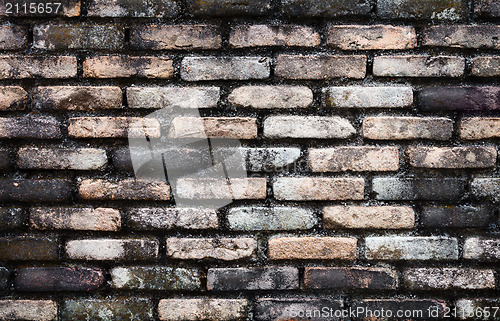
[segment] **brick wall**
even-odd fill
[[[0,320],[337,320],[297,313],[318,310],[367,309],[436,311],[439,318],[470,313],[473,320],[485,315],[483,307],[498,307],[500,245],[499,226],[500,178],[497,159],[500,134],[500,2],[496,0],[192,0],[64,0],[57,14],[23,12],[21,0],[0,1]],[[217,210],[200,207],[176,207],[169,182],[134,177],[128,146],[128,130],[133,122],[140,121],[150,137],[186,137],[192,134],[193,118],[179,117],[168,134],[157,119],[142,117],[171,105],[199,109],[207,137],[240,139],[249,177],[231,180],[234,203]],[[227,193],[217,181],[195,182],[185,178],[177,184],[178,194],[187,199],[222,198]],[[177,163],[204,163],[198,150],[179,152]],[[19,5],[22,12],[8,13],[9,6]],[[485,319],[500,319],[499,311]]]

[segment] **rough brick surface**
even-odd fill
[[[150,231],[157,230],[180,229],[214,229],[220,226],[219,225],[217,214],[215,210],[198,208],[160,208],[132,208],[128,210],[126,215],[127,223],[127,227],[136,230]]]
[[[489,168],[495,166],[497,157],[497,149],[490,147],[482,147],[478,146],[470,147],[446,147],[442,148],[436,147],[415,147],[411,146],[405,152],[411,166],[425,168],[446,168],[450,169],[469,168]]]
[[[169,131],[169,137],[174,138],[224,138],[247,139],[252,139],[257,137],[257,126],[255,118],[241,117],[203,117],[199,118],[195,117],[178,117],[173,119]]]
[[[135,133],[140,136],[145,135],[149,137],[160,137],[160,125],[158,120],[151,118],[129,117],[78,117],[69,119],[68,132],[68,136],[79,138],[125,138],[129,136],[137,137]]]
[[[71,200],[72,196],[72,191],[70,181],[65,179],[18,179],[14,180],[10,179],[0,179],[0,200],[5,201],[34,202],[58,202]]]
[[[500,118],[493,118],[485,117],[483,118],[463,118],[460,123],[458,132],[461,139],[468,140],[475,140],[493,138],[500,137]]]
[[[305,108],[310,106],[313,102],[313,91],[307,87],[279,86],[244,86],[234,89],[228,97],[229,102],[237,106],[249,108],[267,109],[282,108]]]
[[[187,3],[187,9],[189,13],[195,16],[216,16],[214,17],[223,16],[260,16],[268,14],[271,9],[271,0],[257,0],[248,2],[243,0],[195,0]]]
[[[496,17],[500,17],[500,4],[495,0],[480,0],[476,2],[475,1],[474,12],[475,14],[481,17],[487,17],[485,18]]]
[[[257,300],[254,312],[255,320],[261,321],[276,320],[285,320],[296,317],[305,311],[319,311],[322,309],[337,311],[344,307],[342,300],[338,300],[331,298],[306,298],[301,297],[297,298],[261,298]],[[311,316],[305,317],[309,320],[318,321],[325,318],[319,317],[315,316]]]
[[[403,274],[404,284],[407,288],[419,290],[431,290],[468,289],[490,289],[495,287],[495,278],[493,270],[485,270],[465,268],[414,268],[406,270]]]
[[[296,147],[288,147],[282,148],[278,147],[274,148],[242,148],[222,148],[215,151],[214,155],[216,160],[220,159],[224,161],[226,168],[240,169],[244,165],[240,163],[240,155],[245,161],[246,170],[254,172],[268,172],[278,170],[284,168],[291,168],[301,156],[301,150]],[[234,160],[230,157],[235,155],[239,156]]]
[[[326,228],[337,229],[337,228],[346,229],[410,229],[414,227],[415,223],[415,214],[412,208],[400,206],[331,206],[323,208],[323,220]]]
[[[344,50],[373,50],[382,49],[386,50],[393,49],[409,49],[417,47],[416,30],[412,27],[400,27],[384,25],[361,26],[339,25],[329,27],[328,33],[327,44],[331,47],[338,48]]]
[[[444,20],[453,21],[465,19],[467,13],[466,4],[464,0],[432,0],[424,2],[408,0],[401,0],[397,1],[391,0],[379,0],[377,3],[377,13],[381,18],[390,19],[421,19]]]
[[[15,50],[22,49],[26,46],[27,42],[28,31],[25,27],[14,25],[2,25],[0,28],[0,48],[3,50]]]
[[[248,26],[242,25],[233,29],[230,35],[229,44],[235,48],[255,47],[276,46],[301,47],[312,47],[320,45],[320,35],[311,28],[302,26],[292,25],[254,25]]]
[[[458,244],[457,239],[444,237],[405,237],[393,236],[391,237],[368,237],[365,239],[366,253],[366,258],[370,260],[458,260]]]
[[[356,131],[350,122],[344,118],[336,116],[331,117],[311,116],[271,116],[264,120],[264,136],[271,138],[338,138],[343,139],[348,138],[354,135]]]
[[[417,320],[430,317],[441,319],[445,317],[447,311],[450,309],[446,302],[442,300],[422,299],[403,299],[395,298],[393,299],[371,299],[357,300],[352,303],[352,309],[356,311],[360,311],[359,318],[362,320],[384,320],[386,315],[398,315],[398,313],[406,313],[408,318],[416,317],[408,320]],[[384,311],[384,317],[381,317],[380,311]]]
[[[500,202],[500,178],[474,178],[470,185],[470,189],[473,196],[477,199],[488,199],[494,202]]]
[[[184,50],[207,49],[217,49],[221,47],[221,39],[220,32],[217,27],[208,25],[149,25],[132,29],[131,34],[131,46],[137,49],[164,50]]]
[[[364,180],[361,178],[331,178],[309,177],[282,177],[276,179],[273,185],[274,197],[279,200],[293,200],[297,201],[320,200],[362,200],[364,197]]]
[[[0,300],[0,319],[5,320],[13,320],[20,319],[30,321],[51,321],[57,319],[57,302],[50,300]]]
[[[485,315],[484,311],[488,311],[489,315],[493,314],[487,310],[497,310],[499,306],[499,299],[482,299],[472,298],[470,299],[461,299],[456,301],[455,304],[457,311],[458,317],[462,320],[469,319],[477,317],[481,318]],[[488,307],[490,309],[484,309]]]
[[[343,87],[329,87],[324,89],[325,103],[327,107],[338,108],[401,108],[410,107],[413,103],[413,91],[411,87],[376,87],[347,86]]]
[[[370,12],[371,8],[370,2],[366,0],[359,1],[349,0],[345,1],[335,0],[313,0],[309,1],[293,0],[283,0],[282,3],[284,13],[289,16],[294,17],[296,16],[301,17],[324,17],[328,18],[342,16],[357,16],[366,15]]]
[[[24,109],[28,96],[27,92],[21,87],[17,86],[5,86],[0,88],[0,111],[20,110]]]
[[[278,267],[268,266],[270,267],[240,268],[212,268],[208,270],[207,277],[207,286],[208,290],[217,291],[230,291],[253,290],[277,290],[298,289],[299,285],[299,277],[297,268],[285,266],[283,267]]]
[[[421,139],[444,140],[451,138],[453,127],[453,123],[451,119],[445,118],[413,117],[366,117],[363,122],[363,135],[365,138],[377,140],[400,140]]]
[[[465,59],[461,57],[451,56],[435,56],[413,55],[402,55],[398,56],[379,56],[374,58],[373,69],[374,76],[387,77],[459,77],[464,74],[465,66]]]
[[[424,111],[451,110],[462,111],[479,111],[496,110],[500,109],[500,87],[484,86],[479,87],[471,86],[463,87],[428,87],[421,90],[418,95],[420,103],[418,108]]]
[[[128,290],[162,290],[173,291],[177,290],[192,291],[201,289],[201,272],[195,269],[171,267],[149,267],[135,266],[133,267],[116,267],[111,270],[111,286],[114,288]]]
[[[472,60],[472,67],[471,74],[475,76],[482,77],[495,77],[500,76],[500,58],[492,56],[487,57],[477,57]]]
[[[209,319],[221,321],[228,320],[239,320],[245,318],[248,308],[248,302],[244,299],[164,299],[159,302],[158,308],[160,320],[170,321],[185,320],[198,320]]]
[[[127,100],[130,108],[151,109],[157,109],[177,107],[182,108],[211,108],[216,107],[219,100],[220,91],[220,87],[175,87],[131,87],[127,88]]]
[[[69,259],[76,260],[149,260],[157,258],[159,253],[159,245],[157,241],[153,239],[87,239],[85,240],[72,240],[67,242],[65,249],[66,254]]]
[[[109,231],[118,231],[121,227],[121,216],[118,210],[110,208],[72,208],[56,207],[44,208],[40,207],[30,209],[29,214],[31,227],[36,229],[45,230],[59,229],[78,230]]]
[[[144,18],[148,17],[155,18],[171,18],[177,16],[180,9],[176,0],[153,0],[145,2],[138,0],[125,1],[115,0],[91,0],[89,4],[88,13],[89,16],[100,17],[135,17]]]
[[[152,300],[143,298],[120,298],[118,299],[81,299],[77,300],[73,299],[64,301],[61,314],[63,319],[90,320],[109,320],[109,315],[118,320],[123,320],[130,319],[140,321],[152,320],[153,316],[154,305]]]
[[[44,110],[60,110],[83,111],[106,109],[118,109],[122,107],[122,92],[119,87],[111,86],[101,86],[97,87],[87,86],[44,86],[35,88],[33,104],[33,108]]]
[[[196,179],[182,178],[177,181],[177,194],[180,198],[201,200],[206,199],[232,199],[236,200],[249,199],[264,199],[267,193],[266,186],[266,178],[234,178],[229,180],[215,179]]]
[[[57,240],[53,238],[29,236],[19,236],[15,237],[4,237],[0,238],[0,259],[3,261],[27,261],[31,260],[50,261],[54,261],[59,259],[58,246]]]
[[[465,190],[465,181],[457,178],[400,178],[381,177],[373,179],[372,189],[375,194],[375,198],[381,200],[428,200],[455,201],[463,197]]]
[[[0,207],[0,230],[2,231],[6,230],[10,230],[22,227],[24,224],[23,209],[18,207]]]
[[[117,181],[112,181],[100,179],[89,179],[81,182],[78,189],[80,198],[85,199],[110,200],[140,200],[144,199],[157,200],[170,200],[170,186],[163,182],[154,181],[129,179]]]
[[[241,207],[231,208],[228,213],[227,218],[230,230],[247,231],[286,230],[296,230],[309,229],[316,225],[318,221],[317,217],[313,214],[312,210],[306,208],[290,207],[283,207]]]
[[[315,79],[317,80],[322,79],[343,78],[341,77],[360,79],[365,77],[366,73],[366,67],[367,57],[362,55],[352,55],[348,56],[344,55],[290,55],[282,54],[277,57],[277,61],[275,69],[276,76],[286,79],[302,79],[309,80]]]
[[[27,148],[21,148],[17,154],[17,166],[21,168],[30,169],[52,169],[93,170],[102,170],[107,164],[107,160],[106,151],[102,149],[89,148],[73,149],[49,149]]]
[[[309,149],[309,166],[313,172],[321,172],[372,171],[397,171],[399,168],[399,153],[397,148],[393,147],[377,148],[379,147],[342,147],[338,148],[318,149]]]
[[[487,25],[473,26],[466,26],[462,25],[448,26],[434,26],[424,30],[423,45],[426,46],[451,47],[456,48],[483,48],[500,49],[500,41],[497,36],[500,32],[500,26],[491,26]]]
[[[45,57],[41,56],[10,56],[2,55],[0,58],[0,79],[15,79],[38,78],[49,78],[60,79],[73,78],[77,76],[77,61],[76,57],[72,56]]]
[[[148,78],[160,78],[164,79],[171,78],[174,72],[173,63],[170,57],[142,56],[97,56],[95,57],[86,58],[83,63],[83,76],[87,78],[125,78],[129,77]]]
[[[0,138],[34,139],[58,139],[62,138],[61,125],[59,121],[53,117],[2,117],[0,120]]]
[[[271,260],[301,259],[306,260],[354,260],[356,257],[357,240],[353,238],[335,237],[278,237],[270,240],[268,244],[268,255]]]
[[[190,81],[219,80],[238,80],[261,79],[267,79],[270,75],[270,59],[266,57],[187,57],[182,60],[181,76],[183,80]]]
[[[463,256],[465,259],[483,261],[496,261],[500,260],[500,239],[489,239],[473,237],[466,240],[464,246],[464,251]]]
[[[488,206],[424,206],[420,214],[420,223],[423,227],[432,228],[485,228],[493,221],[494,215],[493,209]]]
[[[105,281],[104,275],[100,269],[81,267],[34,267],[30,268],[22,268],[17,270],[16,276],[14,281],[16,290],[22,291],[39,292],[54,291],[58,292],[63,291],[91,291],[99,289],[103,285]]]
[[[173,259],[187,259],[191,260],[210,259],[215,259],[225,261],[230,261],[254,257],[257,247],[257,241],[253,238],[167,238],[166,244],[167,252],[167,256]]]
[[[385,268],[364,268],[360,267],[346,268],[339,268],[335,267],[331,268],[325,267],[308,267],[305,269],[304,282],[304,287],[312,289],[368,289],[379,290],[392,289],[396,288],[397,282],[397,277],[395,271]]]

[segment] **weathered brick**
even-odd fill
[[[177,197],[188,199],[195,199],[200,200],[204,199],[208,200],[213,199],[232,199],[236,200],[249,199],[265,199],[267,191],[265,178],[231,178],[229,181],[224,179],[200,179],[182,178],[177,181]]]
[[[87,86],[46,86],[42,87],[36,87],[34,91],[33,107],[42,110],[58,110],[81,111],[85,111],[105,109],[118,109],[122,107],[122,92],[120,87],[108,86],[97,87]]]
[[[454,260],[458,260],[458,242],[456,238],[440,237],[422,237],[418,236],[414,237],[410,236],[387,236],[385,237],[366,237],[365,242],[366,250],[365,255],[368,260]]]
[[[158,307],[159,319],[168,321],[187,320],[208,320],[221,321],[242,320],[246,318],[248,307],[248,301],[244,299],[215,299],[211,298],[195,299],[190,299],[185,298],[181,299],[163,299],[159,301]]]
[[[326,228],[335,229],[339,228],[352,229],[410,229],[414,227],[415,223],[415,213],[411,207],[397,206],[328,206],[323,208],[323,220]]]
[[[356,147],[345,147],[323,148],[319,149],[315,148],[309,149],[309,166],[313,172],[320,172],[371,171],[397,171],[399,168],[399,152],[397,147],[372,147],[358,146]]]
[[[451,56],[439,56],[417,55],[402,55],[398,56],[378,56],[374,58],[373,67],[373,75],[383,77],[459,77],[464,74],[465,66],[465,60],[463,57]]]
[[[157,208],[130,208],[126,213],[127,223],[127,227],[134,230],[144,230],[148,231],[157,230],[180,229],[215,229],[219,227],[218,219],[216,211],[211,209],[195,208],[171,208],[159,207]]]
[[[172,121],[169,133],[169,137],[174,138],[223,138],[246,139],[253,139],[257,137],[257,129],[256,118],[244,117],[175,117]]]
[[[479,0],[474,2],[474,13],[478,16],[486,18],[495,17],[500,17],[500,5],[498,1],[496,0]]]
[[[351,0],[344,1],[338,0],[313,0],[309,1],[297,0],[282,0],[282,10],[284,14],[290,17],[300,16],[311,17],[322,17],[329,18],[343,16],[357,16],[368,15],[371,10],[370,2],[366,0],[357,1]]]
[[[465,48],[483,48],[500,49],[500,41],[497,36],[500,32],[500,26],[490,25],[441,25],[437,26],[432,26],[423,30],[422,46]]]
[[[268,245],[268,255],[270,260],[291,260],[295,259],[314,260],[352,260],[356,259],[357,240],[355,238],[337,237],[277,237],[269,240]]]
[[[75,78],[77,75],[77,59],[73,56],[54,56],[50,57],[42,56],[12,56],[2,55],[0,58],[0,79],[15,79],[38,78],[52,78],[56,79]]]
[[[453,228],[486,228],[494,218],[494,211],[487,206],[424,206],[420,215],[420,222],[423,227],[430,228],[444,228],[448,227]]]
[[[98,321],[119,320],[125,320],[148,321],[154,319],[153,316],[154,305],[151,299],[141,298],[123,298],[92,299],[76,299],[64,300],[61,312],[62,319],[67,320],[94,320]]]
[[[500,178],[474,178],[471,183],[470,188],[472,194],[475,198],[480,199],[488,199],[494,202],[500,202]]]
[[[160,124],[157,119],[150,118],[130,117],[77,117],[69,119],[68,134],[70,137],[83,138],[125,138],[131,135],[131,136],[140,137],[145,135],[149,137],[157,138],[161,136]]]
[[[57,320],[57,302],[50,300],[0,300],[0,320],[15,320],[38,321],[48,321]]]
[[[290,79],[306,79],[314,80],[338,78],[348,78],[363,79],[366,74],[366,69],[367,57],[363,55],[296,55],[278,54],[275,70],[275,75],[281,78]]]
[[[78,192],[80,198],[90,200],[170,200],[170,187],[167,183],[152,180],[128,179],[118,181],[114,181],[102,179],[86,179],[80,183]]]
[[[451,138],[453,130],[453,121],[448,118],[426,117],[368,117],[364,119],[362,132],[364,137],[368,139],[383,140],[403,140],[420,139],[443,140],[447,140]]]
[[[91,0],[88,9],[88,15],[94,17],[128,17],[151,18],[171,18],[178,15],[180,9],[176,0],[153,0],[145,2],[140,0],[131,0],[127,1],[115,0]]]
[[[235,48],[280,46],[295,47],[314,47],[319,45],[321,41],[319,33],[315,32],[313,28],[304,26],[294,25],[240,25],[233,28],[230,35],[229,42],[230,45]]]
[[[0,169],[3,170],[8,170],[12,168],[12,164],[10,160],[11,156],[11,152],[8,150],[0,150]]]
[[[397,276],[394,270],[386,268],[345,267],[305,267],[304,287],[310,289],[367,289],[378,290],[395,289],[397,285]]]
[[[195,291],[201,289],[201,272],[196,269],[177,267],[165,267],[161,266],[149,267],[144,267],[116,267],[111,270],[111,276],[112,280],[111,285],[114,288],[126,290],[150,290],[173,291]]]
[[[120,213],[117,209],[98,207],[100,208],[81,208],[59,207],[38,207],[29,209],[30,225],[33,229],[48,230],[60,229],[77,230],[108,231],[118,231],[121,226],[121,218]]]
[[[463,255],[464,259],[474,260],[479,261],[500,261],[500,239],[491,239],[476,237],[467,238],[464,244]]]
[[[9,270],[3,267],[0,267],[0,291],[2,291],[8,288],[10,276],[11,274]]]
[[[241,147],[239,148],[227,148],[215,149],[213,153],[215,161],[224,162],[226,169],[241,169],[244,165],[247,171],[258,172],[269,172],[287,168],[296,162],[301,156],[300,148],[292,147],[249,148]],[[245,164],[241,164],[241,159],[245,159]]]
[[[395,319],[406,320],[420,320],[441,319],[445,318],[446,313],[450,310],[445,301],[429,299],[366,299],[364,300],[356,300],[352,302],[351,309],[354,311],[359,311],[360,313],[356,315],[356,320],[371,321],[382,321],[390,319],[385,316],[394,316]],[[398,314],[402,313],[402,317],[396,318]]]
[[[99,289],[105,282],[105,278],[102,271],[99,269],[83,267],[34,267],[32,268],[22,268],[17,270],[15,281],[15,287],[16,291],[46,292],[47,291],[91,291]]]
[[[325,99],[324,102],[327,107],[338,108],[402,108],[411,107],[413,103],[413,89],[410,87],[377,87],[347,86],[345,87],[328,87],[323,90]]]
[[[255,320],[261,321],[296,320],[324,321],[326,319],[317,315],[313,315],[313,311],[320,311],[325,308],[325,311],[340,311],[344,306],[343,301],[330,298],[313,298],[300,297],[298,298],[259,298],[256,302],[254,313]],[[331,320],[337,320],[337,318]]]
[[[217,107],[220,94],[220,87],[171,87],[131,87],[127,88],[127,100],[129,108],[154,109],[159,109],[176,107],[183,108],[212,108]]]
[[[348,119],[336,116],[329,117],[317,116],[272,116],[265,119],[264,124],[264,136],[268,138],[298,138],[343,139],[351,137],[356,134],[356,131]]]
[[[157,240],[153,239],[87,239],[83,240],[71,240],[66,243],[65,251],[68,258],[75,260],[104,260],[119,261],[148,260],[157,259],[159,254],[159,244]]]
[[[440,111],[445,110],[468,111],[472,111],[476,110],[481,111],[492,110],[496,110],[500,109],[500,87],[492,87],[488,86],[482,87],[476,87],[472,86],[466,87],[458,86],[460,87],[427,87],[423,89],[418,93],[419,102],[419,109],[423,111]]]
[[[23,5],[27,3],[23,0],[0,0],[0,16],[28,17],[54,17],[56,16],[73,17],[79,16],[80,14],[81,0],[62,0],[54,3],[50,6],[52,10],[38,10],[34,13],[30,12],[29,5],[25,11]],[[6,3],[13,3],[12,13],[7,13]],[[39,0],[36,0],[29,3],[34,3],[38,7],[41,3],[45,5],[48,2]],[[20,6],[19,7],[19,11],[16,10],[16,5]],[[61,3],[61,6],[57,6],[56,3]],[[46,12],[51,11],[50,14]]]
[[[36,25],[33,30],[33,47],[38,49],[51,50],[79,49],[98,50],[118,50],[123,48],[124,41],[125,37],[123,28],[115,25],[86,25],[80,24],[76,25],[62,24],[49,24],[45,25]]]
[[[277,177],[273,184],[274,197],[278,200],[293,200],[298,201],[321,200],[362,200],[364,197],[364,178],[346,178],[300,177]]]
[[[461,20],[465,18],[467,14],[467,3],[463,0],[431,0],[423,2],[422,1],[402,0],[379,0],[377,3],[377,13],[379,17],[386,19],[413,19],[450,20],[452,21]]]
[[[457,178],[403,178],[379,177],[373,179],[372,185],[372,189],[375,194],[375,198],[379,200],[429,200],[456,201],[463,197],[465,190],[465,180]]]
[[[167,238],[166,245],[167,256],[174,259],[192,260],[213,259],[224,261],[230,261],[255,257],[257,246],[257,241],[253,238]]]
[[[473,140],[493,138],[500,137],[500,118],[489,118],[486,117],[482,118],[463,118],[460,123],[458,131],[459,133],[459,137],[464,140]]]
[[[83,62],[83,77],[88,78],[126,78],[130,77],[137,78],[160,78],[165,79],[173,77],[174,69],[172,59],[168,57],[140,56],[97,56],[95,57],[86,58]]]
[[[25,48],[27,43],[28,30],[25,26],[11,25],[0,25],[0,48],[3,50],[17,50]],[[0,11],[1,12],[4,6],[2,3],[2,8]]]
[[[285,230],[298,230],[311,229],[318,223],[318,219],[311,209],[295,207],[281,207],[238,207],[229,209],[227,219],[230,230],[247,231],[262,231]]]
[[[87,148],[64,149],[44,148],[22,148],[18,150],[17,157],[17,167],[24,169],[44,169],[65,170],[69,169],[74,170],[103,170],[107,164],[107,157],[105,149]]]
[[[70,180],[60,179],[0,179],[0,201],[7,201],[32,202],[52,202],[69,201],[72,197],[72,189]]]
[[[486,168],[495,167],[497,155],[497,150],[492,147],[475,146],[465,147],[434,147],[412,146],[407,148],[406,155],[410,165],[414,167],[447,169],[478,168]]]
[[[9,230],[20,228],[24,225],[23,210],[22,208],[14,207],[0,207],[0,231]]]
[[[182,60],[181,73],[181,78],[186,81],[224,80],[238,80],[265,79],[270,76],[270,66],[271,60],[267,57],[186,57]]]
[[[140,26],[132,28],[130,34],[130,43],[133,48],[138,49],[161,50],[184,50],[207,49],[219,49],[221,46],[221,36],[218,27],[210,25],[148,25],[146,26]]]
[[[329,27],[327,37],[327,45],[331,47],[338,48],[344,50],[379,50],[402,49],[408,49],[415,48],[417,44],[416,30],[412,27],[406,26],[401,27],[397,26],[383,25],[335,25]]]
[[[437,290],[460,289],[464,290],[481,289],[491,289],[495,287],[495,275],[493,270],[485,269],[455,268],[411,268],[403,272],[404,285],[409,289],[422,290]]]
[[[28,96],[27,92],[23,88],[19,86],[4,86],[0,88],[0,111],[4,111],[23,110],[27,102]]]
[[[268,266],[266,267],[235,268],[209,268],[207,275],[207,289],[213,291],[230,291],[253,290],[290,290],[299,288],[299,277],[297,268],[285,266],[281,267]]]
[[[500,57],[488,56],[486,57],[476,57],[472,59],[472,68],[471,73],[473,76],[484,77],[496,77],[500,76]]]
[[[271,9],[271,0],[256,0],[252,1],[236,0],[194,0],[186,3],[188,12],[192,15],[197,16],[209,16],[213,17],[228,16],[261,16],[269,14]]]
[[[492,321],[498,319],[498,314],[494,313],[500,309],[500,303],[499,299],[471,298],[469,299],[462,299],[455,301],[455,303],[457,318],[462,320],[469,319],[480,319],[487,320],[489,317]],[[488,311],[489,315],[487,317],[487,313],[484,312]]]
[[[60,126],[61,126],[60,122],[56,119],[52,117],[37,117],[30,116],[26,117],[0,118],[0,138],[34,139],[58,139],[62,137]]]
[[[287,108],[285,109],[298,108],[306,108],[311,106],[313,102],[313,94],[312,90],[304,86],[244,86],[234,89],[228,97],[228,102],[239,107],[264,109]]]

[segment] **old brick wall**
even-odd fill
[[[57,14],[40,13],[38,0],[33,13],[23,12],[27,0],[0,0],[0,246],[0,320],[338,320],[333,318],[293,316],[325,308],[335,311],[360,307],[398,311],[437,309],[439,318],[457,319],[470,312],[471,319],[500,319],[499,270],[500,250],[498,206],[500,199],[500,178],[497,159],[500,134],[500,0],[82,0],[65,0]],[[221,209],[175,207],[168,182],[134,178],[126,137],[130,124],[157,110],[174,105],[200,109],[208,136],[241,139],[250,177],[232,180],[235,202]],[[177,187],[182,198],[224,197],[220,185],[182,180]],[[150,137],[187,135],[193,120],[176,118],[175,130],[165,133],[157,119],[142,119]],[[198,150],[178,154],[178,162],[203,162]]]

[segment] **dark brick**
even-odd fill
[[[154,319],[153,315],[154,305],[151,299],[139,298],[114,297],[105,299],[77,299],[64,301],[61,314],[62,320],[81,321],[91,320],[96,321],[108,321],[112,320],[121,321],[129,320],[140,321],[149,321]]]
[[[311,316],[311,311],[322,311],[322,309],[328,309],[328,311],[338,311],[344,307],[342,300],[338,300],[327,298],[264,298],[257,300],[254,312],[255,320],[264,321],[298,320],[324,321],[326,319],[320,316]],[[339,318],[328,318],[329,321],[342,320]]]
[[[40,3],[44,4],[48,2],[44,0],[30,0],[28,3],[24,0],[0,0],[0,16],[11,16],[22,17],[20,16],[28,17],[26,16],[33,17],[33,16],[40,17],[52,17],[57,16],[74,17],[80,15],[80,11],[81,1],[77,0],[63,0],[53,1],[53,3],[60,3],[62,4],[56,14],[55,10],[58,7],[54,5],[52,7],[53,11],[52,13],[38,12],[34,14],[29,12],[24,12],[24,9],[21,10],[23,4],[28,4],[28,10],[30,3],[34,3],[38,6]],[[18,13],[12,13],[10,14],[6,13],[6,3],[11,3],[15,6],[18,3],[20,9]],[[12,11],[15,12],[15,10]]]
[[[424,206],[420,217],[420,221],[423,227],[430,228],[482,228],[487,227],[492,221],[494,217],[494,213],[493,209],[487,206]]]
[[[0,267],[0,291],[5,289],[7,288],[9,284],[10,272],[9,270],[3,267]]]
[[[438,111],[442,110],[465,111],[475,111],[500,110],[500,87],[427,87],[418,92],[419,105],[419,109],[423,111]]]
[[[180,10],[177,0],[150,0],[146,1],[142,0],[91,0],[89,4],[88,11],[88,16],[101,17],[138,17],[143,18],[147,17],[164,18],[171,18],[177,16]]]
[[[444,318],[444,310],[447,306],[445,302],[440,300],[424,299],[368,299],[353,302],[352,309],[355,310],[359,309],[364,312],[358,314],[353,320],[364,320],[368,321],[383,320],[402,320],[402,318],[392,318],[388,319],[383,317],[376,317],[376,312],[380,312],[382,309],[386,312],[385,316],[389,313],[395,317],[399,311],[411,311],[407,313],[416,313],[404,318],[404,320],[434,320],[434,315],[435,315],[439,318]],[[428,311],[432,311],[434,314],[428,315]],[[418,313],[421,313],[421,317],[419,317]]]
[[[21,179],[17,180],[9,179],[2,179],[0,182],[0,201],[40,202],[52,202],[67,201],[72,198],[72,188],[69,180],[61,179]]]
[[[500,17],[500,2],[497,0],[478,0],[474,2],[474,11],[475,15],[486,18],[499,17]]]
[[[0,231],[3,230],[9,230],[19,228],[23,226],[23,211],[21,208],[5,207],[1,207],[0,210]]]
[[[452,20],[452,21],[464,19],[467,13],[467,3],[463,0],[429,0],[425,1],[403,0],[377,0],[377,13],[379,17],[386,19],[411,19]]]
[[[0,118],[0,138],[36,139],[58,139],[62,137],[59,121],[52,117],[19,117],[15,118]]]
[[[373,190],[376,199],[381,200],[429,200],[456,201],[463,197],[465,190],[465,180],[454,178],[395,178],[386,177],[382,178],[373,178]]]
[[[282,0],[282,9],[284,13],[289,16],[325,17],[333,17],[355,15],[368,15],[371,10],[371,6],[369,0]]]
[[[0,238],[0,261],[22,261],[31,260],[50,261],[59,259],[58,245],[56,240],[44,237],[17,236],[15,237],[6,237]]]
[[[395,289],[397,284],[397,277],[395,272],[386,268],[375,268],[353,267],[346,268],[342,267],[306,267],[304,278],[304,287],[311,289],[371,289],[376,290]]]
[[[0,28],[0,48],[3,50],[15,50],[22,49],[26,46],[27,40],[28,30],[25,26],[9,25],[2,25]],[[2,7],[0,11],[4,8]]]
[[[34,267],[30,268],[24,268],[18,269],[16,275],[14,283],[16,291],[31,291],[35,292],[42,291],[88,291],[95,290],[101,287],[105,281],[104,275],[100,269],[81,267]]]
[[[187,9],[190,14],[197,16],[262,16],[270,13],[271,9],[271,0],[254,0],[250,1],[244,0],[192,0],[187,2]]]
[[[10,152],[6,150],[0,150],[0,169],[3,170],[7,170],[11,168],[12,166],[10,162]]]
[[[207,279],[207,286],[208,290],[219,291],[258,290],[287,290],[299,288],[299,280],[298,269],[294,267],[252,267],[250,268],[212,268],[208,270]]]
[[[201,273],[198,269],[194,269],[170,267],[163,267],[116,267],[111,270],[111,276],[112,280],[111,285],[113,288],[129,290],[150,290],[173,291],[193,291],[201,289]]]

